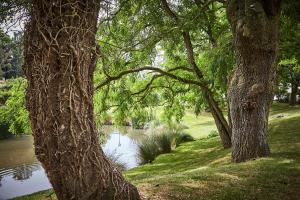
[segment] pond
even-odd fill
[[[0,200],[4,200],[19,196],[33,193],[39,191],[48,189],[52,187],[48,180],[43,168],[37,160],[34,154],[33,141],[32,136],[22,136],[22,137],[4,140],[0,140]],[[111,127],[104,127],[103,131],[109,134],[104,145],[102,145],[104,152],[108,155],[113,155],[117,157],[117,161],[126,165],[126,170],[137,166],[139,162],[137,155],[137,142],[143,135],[142,130],[133,130],[130,128],[123,128],[118,130]]]

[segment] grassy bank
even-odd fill
[[[189,128],[185,130],[184,131],[192,136],[197,139],[206,138],[211,131],[216,130],[217,130],[214,122],[212,118],[210,113],[203,113],[196,117],[195,118],[195,114],[191,111],[187,111],[185,114],[184,118],[183,116],[183,122],[181,122]]]
[[[128,179],[137,186],[144,196],[153,199],[181,199],[196,200],[207,199],[242,200],[247,199],[282,200],[294,200],[299,199],[300,189],[300,107],[292,108],[282,104],[274,104],[270,116],[270,121],[269,142],[272,154],[270,157],[253,160],[245,163],[235,164],[231,163],[230,150],[223,150],[218,137],[207,139],[201,139],[183,144],[175,150],[168,154],[161,155],[151,164],[144,165],[131,170],[125,174]],[[205,122],[194,120],[189,124],[194,124],[193,128],[200,126],[207,126],[211,128],[210,130],[214,128],[212,119]],[[48,191],[17,199],[45,199]],[[203,133],[193,134],[194,138],[200,138],[210,133],[203,128]]]

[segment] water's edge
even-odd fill
[[[5,200],[38,192],[51,189],[52,187],[41,165],[37,160],[34,154],[33,140],[32,136],[22,136],[22,137],[0,140],[0,200]],[[139,162],[137,158],[137,142],[142,135],[143,135],[141,131],[130,130],[122,132],[126,134],[121,134],[119,130],[114,130],[111,126],[105,131],[109,133],[106,142],[102,147],[104,151],[109,157],[113,155],[113,159],[125,165],[126,169],[129,169],[137,166]]]

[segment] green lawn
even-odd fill
[[[199,139],[193,142],[183,144],[171,153],[167,154],[161,155],[151,164],[144,165],[133,169],[129,171],[125,174],[128,179],[137,186],[143,195],[152,199],[161,199],[176,200],[180,199],[193,200],[208,200],[212,199],[235,200],[255,200],[259,199],[266,200],[294,200],[299,199],[300,193],[300,107],[291,108],[283,104],[273,104],[270,116],[270,121],[269,142],[272,154],[269,158],[262,158],[238,164],[231,163],[230,150],[223,150],[218,137],[207,139]],[[189,131],[196,138],[201,138],[206,136],[214,127],[212,120],[207,114],[196,119],[189,114],[184,119],[186,123],[190,128]],[[20,199],[45,199],[43,194],[39,194]]]
[[[29,195],[16,198],[13,199],[15,200],[57,200],[57,199],[55,195],[52,190],[44,190],[46,191],[42,191]]]
[[[190,111],[187,111],[183,119],[183,122],[181,122],[189,128],[184,131],[186,132],[193,136],[196,139],[204,138],[213,130],[217,130],[214,122],[210,113],[203,113],[200,115],[196,117],[194,113]]]

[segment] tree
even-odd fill
[[[234,162],[239,162],[244,161],[258,157],[268,156],[270,153],[267,140],[268,122],[269,106],[273,98],[273,89],[275,80],[277,48],[278,46],[278,29],[280,10],[280,1],[274,0],[255,1],[243,0],[239,1],[233,0],[227,1],[227,13],[228,19],[231,24],[236,56],[236,63],[237,67],[230,81],[228,92],[232,123],[232,157]]]
[[[93,110],[93,74],[97,60],[98,50],[95,43],[95,36],[97,29],[97,23],[100,1],[89,0],[83,1],[71,0],[67,1],[55,0],[47,1],[33,0],[30,10],[30,18],[25,30],[24,61],[23,69],[28,81],[28,85],[26,97],[26,105],[29,113],[37,158],[42,164],[47,173],[49,179],[58,198],[62,200],[75,199],[120,199],[140,199],[137,189],[123,178],[121,174],[113,164],[105,156],[98,142],[98,135],[95,125]]]
[[[121,5],[114,11],[109,11],[110,14],[102,25],[104,28],[99,31],[103,33],[99,38],[102,50],[102,65],[97,74],[100,77],[106,77],[106,80],[99,83],[97,88],[103,88],[105,85],[107,92],[101,96],[111,103],[111,98],[107,98],[111,92],[117,90],[111,83],[120,79],[122,91],[118,91],[116,102],[117,108],[119,112],[125,111],[125,104],[131,105],[135,95],[139,98],[138,103],[148,98],[154,98],[148,93],[161,90],[157,92],[160,101],[168,100],[169,105],[165,106],[167,109],[183,107],[183,103],[179,106],[174,106],[175,101],[172,100],[176,93],[180,96],[183,96],[184,92],[175,92],[182,91],[192,92],[197,99],[202,101],[195,102],[194,107],[197,107],[204,102],[212,113],[214,118],[222,140],[223,145],[226,149],[231,146],[231,129],[222,112],[220,105],[219,99],[216,90],[211,83],[215,81],[215,77],[208,78],[205,67],[199,65],[200,52],[217,45],[216,39],[213,35],[215,26],[212,15],[218,12],[219,6],[212,6],[212,10],[208,9],[210,13],[204,12],[207,6],[205,4],[186,1],[176,3],[164,1],[157,2],[141,1],[137,2],[133,1],[118,1]],[[163,52],[163,62],[157,63],[156,58]],[[125,93],[124,88],[131,78],[133,80]],[[139,84],[139,87],[132,87],[132,84],[137,81],[144,84]],[[125,76],[129,76],[136,73],[126,80]],[[137,91],[131,92],[132,88],[137,89]],[[140,73],[143,73],[143,77],[139,78]],[[129,111],[126,107],[126,113],[128,116]],[[149,105],[155,105],[152,100]],[[104,106],[106,110],[110,108],[109,106]],[[125,99],[119,97],[126,95]],[[204,26],[200,23],[205,21]],[[219,21],[215,20],[218,26]],[[164,95],[168,93],[172,95]]]
[[[299,65],[297,60],[295,58],[293,59],[284,59],[279,62],[278,69],[278,79],[279,85],[278,87],[287,85],[290,87],[291,91],[289,98],[289,104],[292,106],[296,105],[297,101],[297,99],[296,97],[298,92],[298,88],[300,84],[300,72],[298,68]],[[285,93],[287,93],[288,88],[287,87]]]
[[[280,32],[279,55],[279,60],[278,73],[277,71],[278,77],[278,83],[282,85],[289,85],[291,89],[289,100],[289,105],[296,105],[296,98],[298,87],[300,84],[300,72],[298,67],[300,62],[300,42],[299,44],[300,38],[300,21],[297,10],[300,8],[300,3],[296,1],[288,1],[283,2],[282,9],[282,15],[280,19]]]
[[[17,32],[14,32],[12,39],[12,58],[11,62],[12,66],[12,71],[15,77],[18,77],[23,75],[22,69],[23,57],[22,52],[23,54],[23,32],[21,31]]]
[[[214,96],[211,90],[205,80],[204,75],[199,68],[196,63],[195,58],[193,46],[191,41],[190,32],[183,27],[181,34],[183,38],[188,62],[192,71],[199,82],[200,89],[202,90],[204,98],[208,104],[209,107],[216,124],[218,130],[223,144],[224,148],[229,148],[231,145],[231,129],[224,116],[218,104],[214,98]],[[175,21],[176,25],[180,26],[182,23],[175,12],[171,10],[166,0],[161,0],[162,7],[165,12]],[[210,41],[215,45],[215,41],[212,39],[212,35],[208,33]]]
[[[7,81],[5,87],[1,88],[1,96],[5,102],[4,101],[4,105],[0,107],[0,120],[1,124],[6,124],[9,126],[9,130],[12,134],[17,135],[27,134],[31,133],[31,130],[28,117],[28,112],[25,107],[25,92],[27,85],[27,81],[23,78],[18,78],[16,79],[11,79]]]
[[[16,33],[15,32],[13,37],[12,38],[2,30],[0,28],[0,64],[1,78],[9,79],[14,77],[19,76],[23,73],[21,71],[22,55],[22,33],[20,32]]]
[[[11,62],[12,58],[11,43],[11,39],[1,28],[0,30],[0,64],[1,78],[7,78],[6,74],[10,71],[12,67]]]

